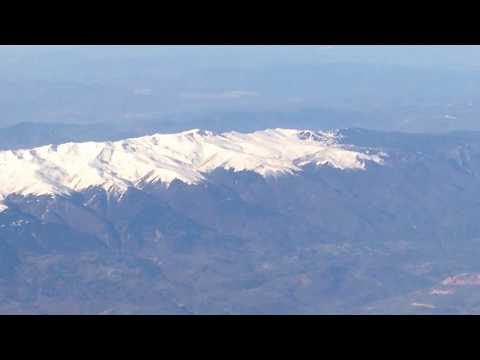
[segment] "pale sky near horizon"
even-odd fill
[[[348,45],[217,45],[179,45],[175,46],[167,45],[136,46],[132,45],[95,45],[91,46],[65,45],[1,45],[0,50],[5,57],[11,54],[29,56],[55,54],[73,54],[81,56],[108,57],[141,57],[158,56],[182,60],[196,61],[219,66],[223,64],[246,65],[250,66],[287,63],[295,63],[314,64],[320,62],[347,62],[393,64],[415,66],[460,66],[477,68],[480,63],[480,46],[474,45],[359,45],[352,46]]]

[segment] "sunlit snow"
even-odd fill
[[[96,186],[101,187],[110,192],[122,193],[129,187],[141,188],[145,183],[160,182],[167,185],[176,179],[188,184],[195,184],[202,181],[205,174],[219,168],[229,169],[233,171],[252,171],[264,176],[273,176],[301,171],[306,164],[329,165],[339,169],[363,170],[367,161],[383,164],[383,155],[364,152],[337,143],[337,134],[287,129],[273,129],[246,134],[235,132],[216,134],[207,131],[191,130],[176,134],[159,134],[113,142],[100,142],[68,143],[56,146],[51,145],[30,149],[0,152],[0,212],[6,208],[1,203],[2,198],[14,193],[23,195],[64,194]]]

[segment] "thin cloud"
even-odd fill
[[[217,100],[232,99],[240,99],[242,98],[257,97],[261,95],[258,92],[241,90],[235,90],[231,91],[227,91],[216,93],[185,93],[180,96],[184,98],[195,99],[205,99],[212,100],[219,99]]]

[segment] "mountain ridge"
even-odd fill
[[[229,132],[218,134],[198,129],[194,129],[174,134],[157,134],[117,141],[72,143],[57,145],[48,145],[30,149],[0,151],[0,201],[10,194],[35,195],[59,195],[84,190],[90,187],[101,187],[114,194],[121,195],[130,187],[141,188],[148,183],[161,183],[168,187],[172,181],[178,180],[191,185],[201,182],[204,178],[203,174],[208,173],[218,168],[236,171],[252,171],[265,177],[298,172],[306,165],[313,164],[320,166],[328,165],[343,170],[363,170],[367,161],[383,164],[384,153],[375,154],[338,142],[340,135],[336,132],[328,132],[277,128],[249,133]]]

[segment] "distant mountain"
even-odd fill
[[[245,134],[235,132],[216,134],[208,131],[192,130],[177,134],[155,135],[113,142],[93,142],[50,145],[27,150],[0,151],[0,201],[11,194],[24,195],[67,195],[94,187],[98,187],[120,196],[131,187],[141,189],[153,183],[160,183],[168,187],[175,179],[187,184],[196,184],[204,180],[205,174],[220,168],[236,171],[250,171],[265,176],[277,176],[283,174],[292,174],[309,164],[328,165],[341,169],[364,169],[366,161],[383,162],[382,156],[355,151],[339,144],[336,133],[306,131],[282,129],[274,129]]]
[[[371,63],[370,50],[365,52],[357,48],[354,52],[366,55],[362,60],[348,57],[327,59],[332,52],[320,50],[327,58],[314,56],[308,63],[284,63],[285,55],[274,59],[277,64],[258,64],[254,66],[244,66],[248,56],[235,65],[231,62],[214,65],[212,57],[197,49],[195,57],[188,56],[189,50],[180,58],[171,57],[166,50],[144,57],[135,51],[136,56],[126,57],[120,50],[119,57],[82,55],[73,50],[34,56],[25,54],[0,56],[0,126],[4,127],[26,122],[80,124],[105,123],[115,127],[127,123],[164,121],[176,114],[188,114],[184,120],[215,114],[217,118],[215,122],[220,125],[231,116],[237,116],[238,124],[262,122],[262,127],[317,128],[302,122],[308,119],[322,128],[358,127],[385,130],[425,132],[449,131],[462,129],[480,130],[478,120],[479,115],[480,73],[477,67],[440,67],[403,65]],[[215,130],[211,124],[190,124],[182,129],[167,129],[175,132],[195,128]],[[278,122],[263,123],[265,118],[279,117]],[[283,124],[286,118],[299,124]],[[206,62],[199,67],[199,55]],[[403,53],[410,56],[421,49]],[[251,131],[251,128],[238,128],[234,130]],[[293,52],[284,49],[286,57]],[[391,49],[386,54],[391,54],[399,50]],[[221,55],[217,60],[226,61]],[[235,129],[217,129],[223,131]]]
[[[355,129],[327,132],[274,129],[250,134],[236,133],[217,134],[198,130],[111,142],[68,144],[25,150],[0,152],[0,185],[4,206],[0,214],[0,313],[170,313],[180,314],[281,313],[480,313],[479,296],[480,225],[477,219],[480,206],[480,135],[472,132],[438,135],[387,133]]]
[[[58,144],[76,141],[83,141],[106,140],[113,138],[118,138],[127,137],[128,133],[114,128],[114,127],[101,124],[80,125],[61,123],[49,123],[45,124],[24,122],[8,127],[0,128],[0,150],[30,148],[51,144]]]
[[[113,124],[103,123],[75,124],[66,122],[60,123],[22,122],[11,126],[0,128],[0,149],[9,150],[35,147],[53,144],[61,144],[69,142],[108,141],[151,135],[158,133],[176,133],[196,128],[201,129],[206,129],[217,132],[226,132],[231,131],[250,132],[278,127],[289,128],[301,128],[319,130],[330,128],[354,127],[367,120],[365,116],[357,112],[317,108],[296,111],[292,110],[223,111],[201,111],[193,113],[179,113],[143,118],[133,118],[127,121],[119,121]]]

